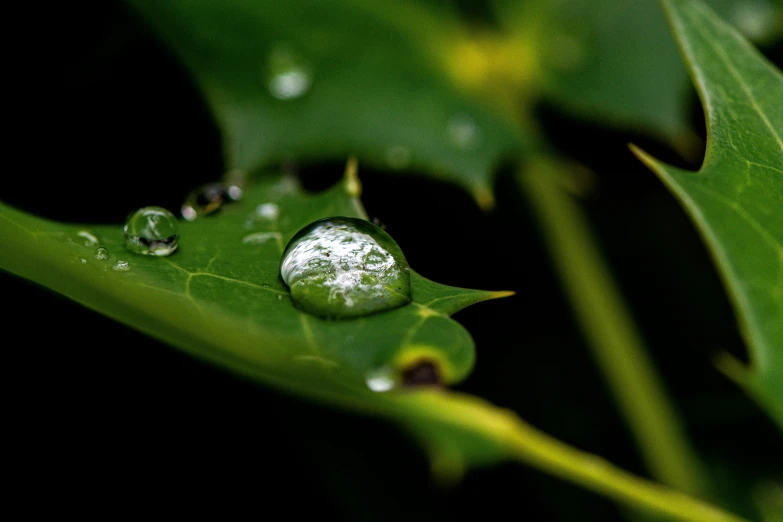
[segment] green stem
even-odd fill
[[[640,336],[606,265],[599,252],[583,211],[558,185],[556,180],[563,175],[565,165],[550,160],[540,158],[529,163],[528,168],[516,177],[525,190],[539,219],[556,268],[580,325],[635,437],[650,472],[663,483],[692,494],[704,493],[706,483],[700,464],[694,455],[674,408],[669,401]]]
[[[540,431],[521,420],[512,412],[498,408],[476,397],[454,393],[422,393],[416,397],[408,398],[405,410],[408,415],[411,411],[430,421],[439,421],[446,425],[458,426],[464,431],[472,431],[485,440],[492,441],[516,460],[629,506],[675,520],[690,522],[738,522],[744,519],[680,492],[634,475],[597,456],[574,448]]]

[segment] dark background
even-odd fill
[[[465,520],[506,517],[535,520],[621,520],[622,512],[604,499],[515,463],[471,471],[461,483],[448,486],[431,482],[424,454],[391,424],[302,402],[238,379],[23,280],[2,273],[0,282],[5,302],[3,348],[7,378],[4,472],[14,485],[10,497],[32,513],[44,511],[105,515],[134,511],[147,514],[251,513],[255,517],[307,517],[322,520]],[[30,212],[62,221],[117,223],[132,209],[153,203],[177,210],[190,188],[223,175],[220,138],[203,101],[185,72],[118,1],[62,7],[32,37],[41,37],[12,79],[20,94],[8,99],[9,161],[0,200]],[[546,432],[636,472],[645,473],[631,439],[577,329],[527,207],[505,168],[498,171],[496,211],[483,214],[462,190],[424,179],[361,168],[366,210],[385,224],[417,271],[440,282],[467,287],[516,290],[517,296],[468,309],[455,316],[474,335],[479,360],[474,372],[459,388],[510,408]],[[544,104],[537,111],[545,134],[565,154],[595,171],[594,189],[582,199],[605,253],[695,443],[715,476],[726,478],[722,500],[748,510],[740,492],[760,478],[783,475],[783,448],[774,426],[750,400],[711,366],[711,358],[722,349],[744,358],[744,351],[728,301],[707,253],[688,218],[660,182],[627,151],[631,141],[665,160],[695,169],[700,162],[686,163],[665,145],[568,116]],[[342,162],[302,166],[301,179],[310,190],[323,189],[342,172]],[[704,137],[703,116],[694,93],[691,103],[693,124]],[[465,16],[481,16],[484,11],[471,5]],[[765,50],[780,65],[780,48]],[[517,269],[505,272],[510,257]]]

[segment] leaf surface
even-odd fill
[[[687,73],[679,57],[657,0],[535,0],[528,2],[497,0],[498,11],[511,33],[519,33],[531,42],[540,87],[547,98],[567,110],[625,128],[655,133],[660,139],[679,140],[688,136]],[[772,0],[711,0],[710,4],[742,27],[747,35],[763,41],[783,32],[783,8]]]
[[[490,175],[495,164],[520,146],[513,124],[458,88],[448,71],[450,45],[464,38],[455,14],[447,10],[408,1],[397,2],[392,10],[380,2],[297,0],[287,1],[283,10],[275,0],[176,0],[170,1],[128,0],[188,68],[210,104],[223,135],[228,166],[249,171],[292,158],[307,160],[340,159],[356,153],[363,162],[390,169],[419,169],[462,185],[484,202],[491,200]],[[309,80],[287,79],[310,83],[301,96],[278,100],[270,91],[270,64],[283,53],[298,57]]]
[[[783,427],[783,138],[783,75],[734,29],[720,19],[702,3],[697,1],[672,0],[665,3],[670,21],[705,107],[708,119],[708,147],[701,171],[695,173],[665,165],[638,151],[639,156],[654,170],[681,201],[703,236],[722,274],[734,304],[751,356],[751,368],[741,373],[741,380]]]

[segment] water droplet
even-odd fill
[[[81,264],[86,264],[87,262],[88,261],[84,258],[81,258],[80,256],[79,260]]]
[[[279,294],[277,297],[278,300],[283,300],[283,296]]]
[[[129,263],[127,261],[119,260],[113,264],[112,269],[115,271],[121,272],[125,272],[131,270]]]
[[[81,244],[86,247],[96,247],[100,245],[100,241],[97,236],[93,233],[87,230],[81,230],[76,233],[76,242]]]
[[[300,310],[327,318],[350,318],[388,310],[408,304],[411,300],[410,279],[407,262],[400,248],[388,234],[376,226],[364,220],[347,217],[332,217],[319,220],[300,230],[288,244],[282,257],[280,271],[283,280],[290,289],[293,302]]]
[[[273,223],[277,221],[280,215],[280,209],[278,205],[270,202],[258,205],[250,215],[245,219],[245,228],[251,228],[258,223]]]
[[[144,207],[129,215],[124,227],[126,249],[134,253],[145,255],[166,256],[171,254],[177,249],[179,235],[177,219],[171,212],[161,207]]]
[[[210,183],[201,186],[191,192],[182,206],[181,211],[182,217],[189,221],[193,221],[200,215],[208,215],[213,213],[220,209],[225,203],[240,200],[242,197],[242,189],[236,185],[228,185],[221,183]]]
[[[481,133],[473,118],[469,115],[464,113],[458,113],[451,117],[448,122],[447,127],[449,137],[453,144],[462,149],[470,149],[474,148],[479,144],[481,137]]]
[[[395,378],[393,370],[388,367],[382,367],[382,368],[369,372],[366,376],[366,383],[369,389],[375,392],[385,392],[395,388]]]
[[[93,254],[93,258],[97,260],[107,260],[111,257],[110,256],[109,250],[103,247],[98,247]]]
[[[272,96],[281,100],[289,100],[301,97],[307,93],[311,86],[313,79],[312,70],[308,61],[294,51],[289,45],[281,43],[275,46],[269,55],[264,74],[264,80]]]
[[[385,159],[388,166],[393,169],[400,170],[407,168],[410,164],[411,160],[411,153],[408,148],[400,146],[394,146],[388,148],[385,153]]]

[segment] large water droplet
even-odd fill
[[[182,217],[189,221],[193,221],[200,215],[207,215],[215,212],[221,208],[225,203],[240,200],[242,196],[242,191],[240,187],[236,185],[228,185],[221,183],[210,183],[201,186],[191,192],[185,202],[182,206],[181,211]]]
[[[179,229],[176,217],[169,211],[164,208],[155,206],[142,208],[129,215],[124,227],[126,249],[134,253],[145,255],[166,256],[174,252],[178,247]]]
[[[300,310],[326,318],[350,318],[388,310],[408,304],[411,300],[410,276],[407,262],[400,248],[388,234],[376,226],[364,220],[347,217],[332,217],[319,220],[305,227],[289,242],[282,257],[280,271],[281,277],[290,289],[293,302]]]
[[[312,69],[308,61],[293,50],[289,45],[281,43],[275,46],[269,55],[264,75],[264,79],[272,96],[281,100],[289,100],[298,98],[307,93],[311,86],[313,78]]]
[[[463,113],[457,113],[449,119],[447,126],[448,135],[453,144],[462,149],[470,149],[474,148],[479,144],[481,137],[481,133],[475,121],[470,115]]]

